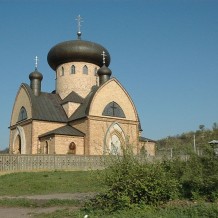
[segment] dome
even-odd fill
[[[35,79],[43,80],[41,79],[43,79],[43,75],[38,71],[37,72],[37,68],[35,71],[29,74],[29,78],[30,80]]]
[[[109,80],[112,73],[110,69],[104,64],[97,72],[97,73],[99,77],[99,85],[101,85],[108,81]]]
[[[112,72],[109,68],[104,65],[97,71],[97,73],[99,76],[102,75],[106,75],[111,76]]]
[[[51,48],[48,54],[47,59],[48,63],[53,70],[56,70],[59,65],[64,63],[73,62],[86,62],[95,64],[100,67],[103,65],[102,58],[102,52],[104,51],[106,55],[105,60],[105,65],[109,67],[110,61],[110,55],[106,48],[105,48],[99,44],[88,41],[80,40],[73,40],[69,41],[66,41],[58,44]]]

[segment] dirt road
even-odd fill
[[[35,208],[13,207],[0,207],[0,218],[25,218],[34,217],[34,215],[41,213],[50,213],[60,209],[70,208],[69,207],[61,206],[56,206],[54,207],[48,207],[44,208],[39,207]],[[55,199],[64,200],[66,199],[71,200],[79,200],[83,201],[89,199],[95,195],[95,193],[59,193],[57,194],[43,195],[23,196],[14,197],[8,196],[0,196],[0,199],[27,199],[36,201],[40,202],[44,202],[47,200]],[[72,206],[74,207],[70,207],[71,210],[75,210],[79,208]]]

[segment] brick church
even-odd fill
[[[122,155],[122,148],[131,145],[135,154],[145,151],[149,155],[155,155],[155,142],[141,136],[142,129],[136,108],[129,94],[121,84],[115,77],[111,77],[112,73],[109,68],[110,60],[110,55],[107,49],[99,44],[81,39],[80,27],[76,39],[59,43],[50,49],[47,56],[48,65],[54,70],[56,76],[55,81],[55,89],[52,93],[42,92],[41,85],[43,76],[38,70],[36,57],[36,63],[35,70],[29,74],[30,84],[22,83],[17,93],[12,111],[10,127],[10,141],[9,150],[11,154],[58,154],[91,155],[118,154]]]

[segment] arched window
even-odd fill
[[[72,154],[76,154],[76,144],[73,142],[72,141],[69,145],[69,152],[67,153]]]
[[[64,76],[64,67],[61,68],[60,76]]]
[[[71,67],[71,74],[75,74],[75,66],[73,64]]]
[[[25,108],[25,107],[22,106],[19,113],[18,122],[23,120],[27,119],[27,112]]]
[[[88,72],[88,67],[85,65],[83,68],[83,74],[86,74],[87,76]]]
[[[48,141],[46,141],[45,144],[44,154],[48,154],[49,150],[48,147]]]
[[[94,70],[94,76],[97,76],[97,67],[95,67]]]
[[[125,115],[122,109],[117,103],[113,101],[114,102],[109,102],[111,103],[107,104],[103,111],[102,115],[107,116],[118,117],[125,118]]]

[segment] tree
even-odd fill
[[[205,125],[201,124],[200,126],[199,124],[199,129],[202,131],[206,130],[205,129]]]
[[[214,122],[212,127],[213,131],[217,130],[218,128],[218,123],[216,122]]]

